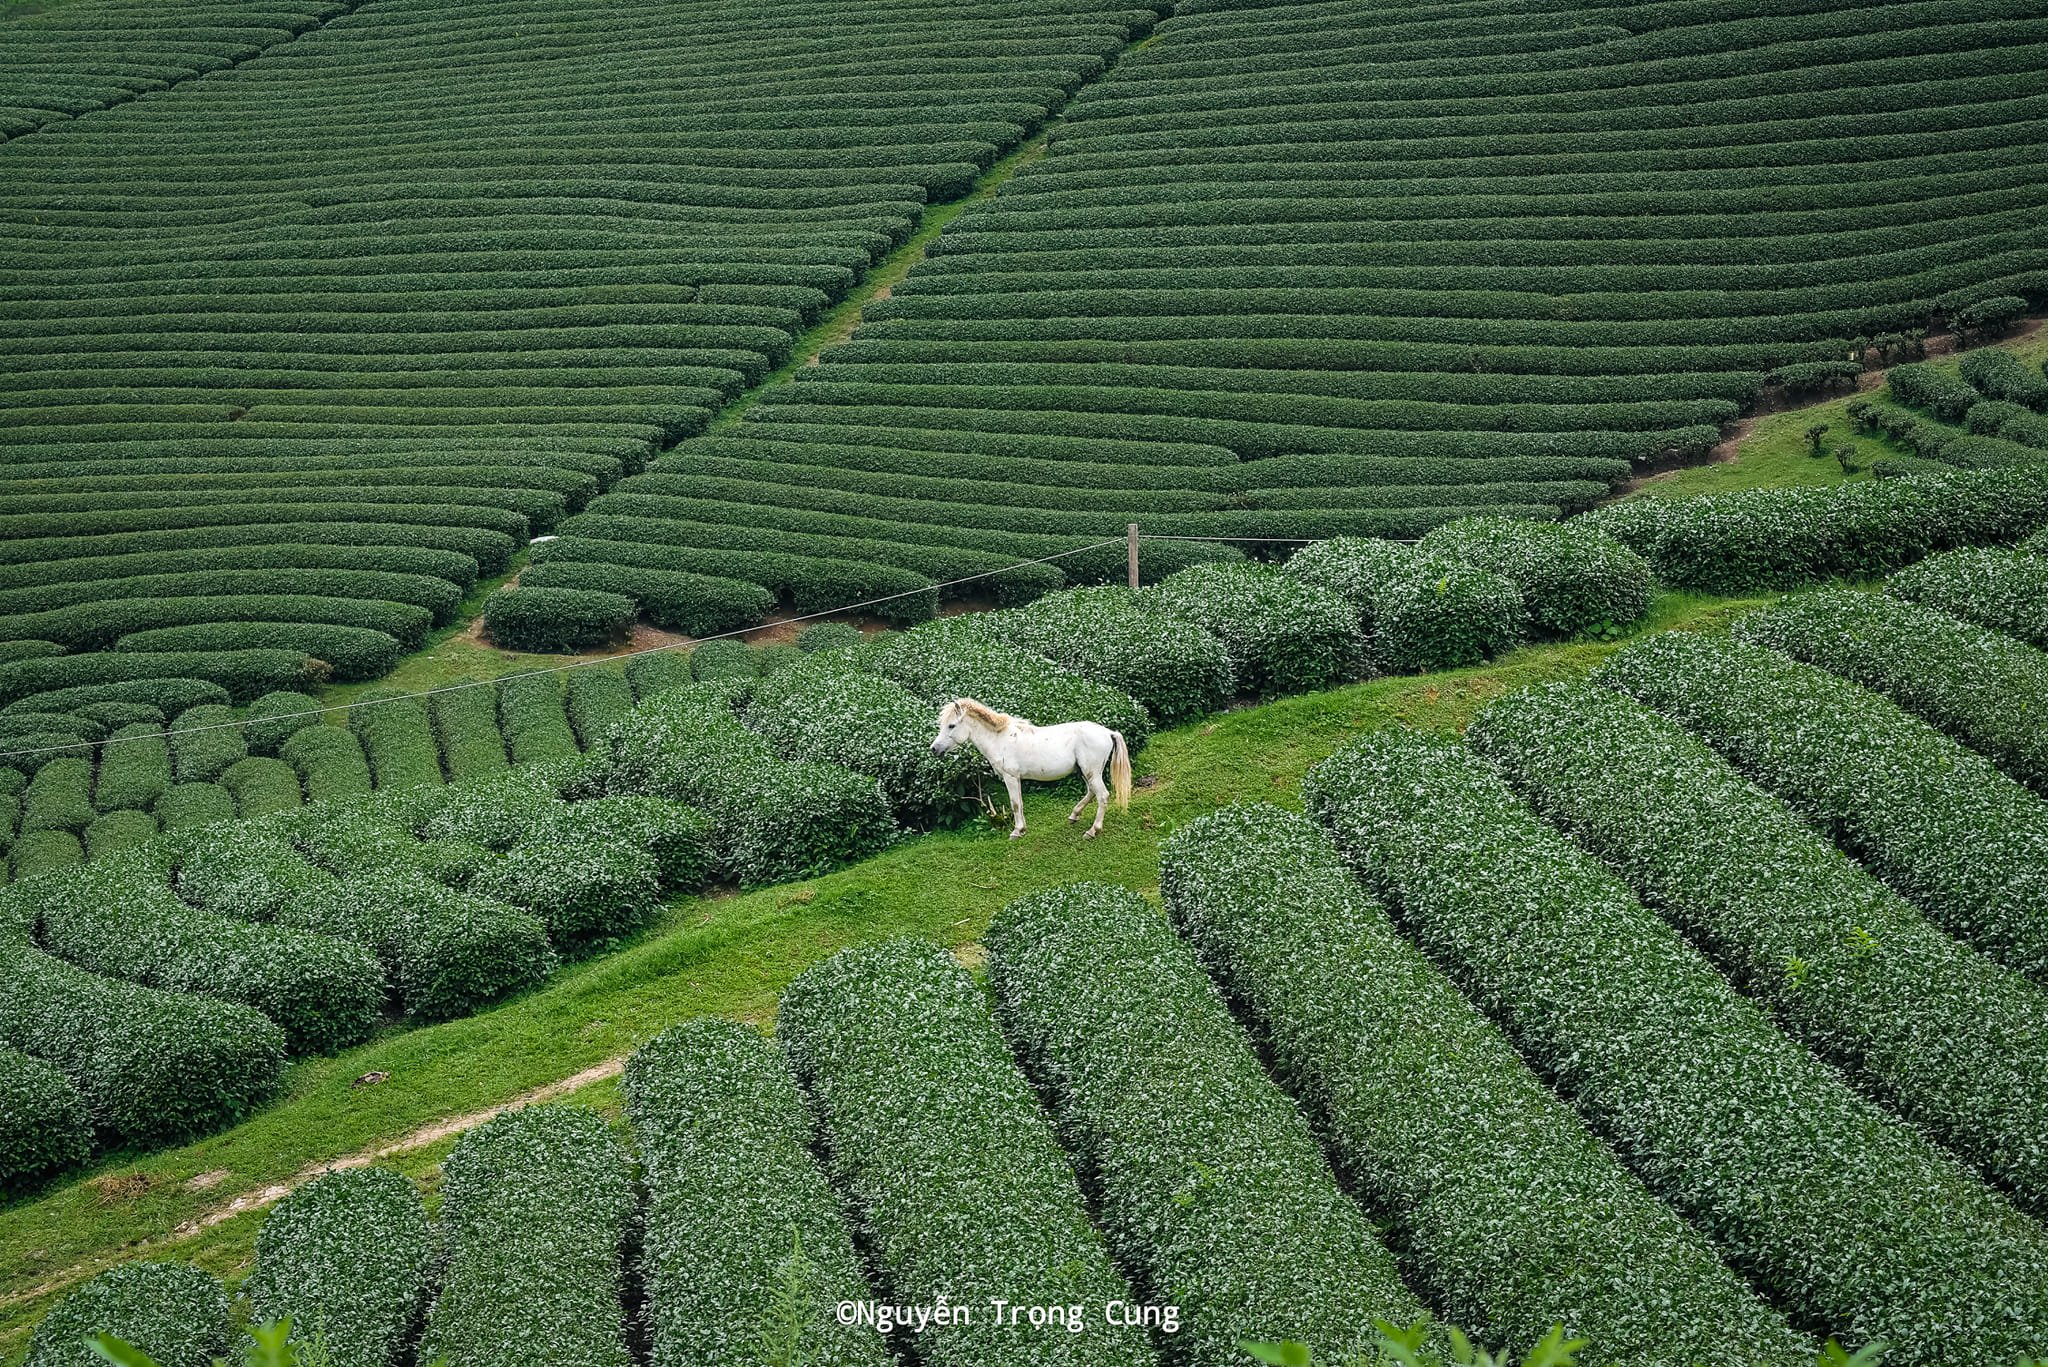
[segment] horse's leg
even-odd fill
[[[1096,811],[1093,823],[1084,834],[1084,838],[1092,838],[1100,832],[1103,826],[1107,803],[1109,798],[1108,790],[1101,771],[1089,771],[1086,777],[1088,792],[1083,801],[1093,798],[1096,803]]]
[[[1068,819],[1070,824],[1075,823],[1086,806],[1093,797],[1097,780],[1088,776],[1087,771],[1083,769],[1083,775],[1086,782],[1084,794],[1071,811]]]
[[[1025,821],[1022,803],[1021,779],[1015,774],[1004,774],[1003,778],[1011,804],[1014,821],[1010,839],[1020,838],[1025,829]]]

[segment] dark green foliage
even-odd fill
[[[621,1294],[623,1245],[634,1202],[630,1163],[600,1114],[580,1107],[534,1106],[508,1113],[464,1135],[443,1165],[441,1223],[448,1253],[440,1291],[427,1317],[418,1354],[430,1361],[441,1357],[457,1367],[509,1367],[530,1361],[537,1345],[545,1345],[549,1362],[564,1367],[629,1367]]]
[[[250,753],[277,756],[282,746],[300,730],[321,722],[318,704],[304,694],[292,692],[273,692],[256,699],[246,710],[245,715],[249,720],[242,733]]]
[[[287,1196],[265,1219],[256,1244],[256,1268],[246,1286],[256,1323],[291,1321],[295,1343],[320,1345],[333,1367],[387,1367],[404,1351],[426,1300],[433,1263],[433,1235],[418,1194],[407,1179],[387,1169],[366,1168],[328,1173]]]
[[[1166,907],[1274,1060],[1281,1080],[1303,1103],[1356,1189],[1390,1218],[1407,1268],[1433,1288],[1448,1319],[1511,1346],[1533,1344],[1555,1323],[1598,1337],[1611,1361],[1712,1361],[1739,1341],[1746,1361],[1804,1367],[1812,1352],[1717,1259],[1702,1238],[1647,1192],[1530,1069],[1505,1038],[1392,923],[1384,909],[1361,889],[1314,822],[1274,806],[1229,807],[1175,832],[1162,850],[1161,891]]]
[[[765,738],[746,727],[734,713],[730,682],[682,685],[657,694],[609,734],[598,756],[597,774],[608,793],[662,796],[695,806],[710,820],[719,875],[747,885],[815,875],[868,856],[892,843],[898,834],[878,783],[833,764],[780,761]]]
[[[636,1051],[627,1064],[623,1088],[648,1191],[639,1275],[648,1292],[645,1314],[655,1367],[713,1367],[760,1351],[764,1335],[780,1324],[779,1298],[795,1278],[816,1312],[798,1331],[802,1361],[821,1367],[879,1367],[892,1360],[883,1337],[867,1327],[839,1325],[832,1307],[869,1296],[860,1260],[838,1202],[814,1159],[815,1123],[778,1047],[748,1025],[702,1016],[666,1031]],[[801,1256],[809,1276],[788,1264]]]
[[[746,643],[736,640],[713,640],[695,646],[689,653],[691,677],[700,681],[724,678],[754,678],[760,673],[757,655]]]
[[[658,648],[632,655],[624,665],[624,676],[631,688],[633,700],[643,702],[661,691],[691,682],[690,662],[687,653],[671,648]],[[594,737],[585,734],[586,750],[594,743]]]
[[[1909,407],[1924,409],[1943,422],[1959,423],[1969,408],[1983,396],[1966,380],[1949,375],[1931,364],[1913,363],[1893,368],[1886,377],[1889,390],[1897,401]]]
[[[2048,408],[2048,377],[2022,362],[2010,352],[1992,347],[1966,353],[1960,360],[1961,379],[1990,399],[2014,403],[2038,411]]]
[[[490,641],[506,649],[552,653],[569,653],[610,644],[622,638],[637,613],[634,601],[620,594],[587,590],[524,586],[496,591],[484,604],[483,618]]]
[[[500,680],[497,689],[498,725],[512,765],[577,758],[581,752],[564,706],[562,674],[521,674]]]
[[[1889,578],[1885,590],[1894,596],[1932,607],[2048,651],[2048,558],[2005,549],[1960,549],[1937,554]]]
[[[44,830],[24,833],[16,838],[9,853],[11,876],[16,882],[35,875],[65,869],[82,862],[86,856],[80,838],[68,831]]]
[[[1353,676],[1362,666],[1365,648],[1353,611],[1343,598],[1258,565],[1195,566],[1164,579],[1149,592],[1167,612],[1201,627],[1220,637],[1241,691],[1261,695],[1315,691]]]
[[[233,701],[249,701],[271,690],[312,688],[326,677],[326,669],[301,651],[253,649],[203,653],[118,652],[68,655],[0,664],[0,701],[11,703],[38,694],[160,680],[177,680],[171,687],[190,690],[188,680],[213,684],[225,690]],[[95,693],[95,698],[120,698],[155,702],[165,689],[158,688]]]
[[[65,831],[75,835],[83,832],[97,814],[92,801],[93,765],[89,758],[57,758],[43,764],[29,781],[23,799],[20,828],[23,833],[42,831]]]
[[[193,706],[229,703],[229,693],[221,685],[198,679],[160,678],[101,685],[87,685],[32,694],[0,708],[0,715],[12,715],[25,711],[77,712],[86,707],[114,703],[152,707],[165,719]]]
[[[152,810],[161,828],[167,832],[193,829],[216,822],[233,820],[237,814],[233,795],[216,783],[178,783],[169,788],[156,800]]]
[[[444,781],[437,746],[426,707],[416,695],[390,690],[373,690],[361,696],[347,714],[349,728],[361,745],[378,789],[399,789],[420,786],[438,786]]]
[[[1909,1363],[1946,1363],[1960,1340],[1985,1362],[2021,1356],[2048,1331],[2048,1234],[1939,1151],[1917,1130],[1887,1116],[1780,1031],[1617,879],[1522,805],[1490,766],[1452,740],[1388,729],[1314,767],[1304,781],[1304,801],[1364,878],[1394,905],[1412,934],[1621,1153],[1647,1186],[1682,1212],[1776,1298],[1799,1305],[1836,1335],[1891,1344],[1888,1359]]]
[[[253,1007],[279,1024],[294,1052],[329,1052],[360,1041],[371,1030],[385,987],[377,962],[364,949],[289,929],[246,923],[187,906],[170,890],[156,852],[146,847],[88,865],[48,884],[40,895],[42,942],[52,951],[85,968],[165,990],[198,993]]]
[[[709,636],[758,624],[774,605],[774,595],[757,584],[734,579],[644,567],[628,567],[581,560],[549,559],[534,564],[520,576],[521,588],[550,588],[618,594],[635,602],[638,613],[656,626],[694,636]]]
[[[96,818],[83,834],[82,843],[88,859],[101,859],[154,838],[159,833],[156,818],[149,811],[124,809],[108,812]]]
[[[987,771],[968,752],[936,757],[929,748],[935,735],[935,709],[891,680],[854,671],[829,654],[824,660],[790,669],[755,685],[744,716],[747,724],[763,735],[783,759],[835,764],[877,780],[896,820],[911,830],[927,829],[963,820],[978,808],[979,777]]]
[[[675,802],[653,797],[627,795],[592,799],[551,807],[531,828],[535,842],[561,841],[578,844],[616,843],[653,856],[663,891],[690,892],[701,889],[709,880],[714,864],[709,821],[699,812]]]
[[[1075,1177],[1027,1081],[1018,1073],[978,986],[944,950],[925,941],[897,940],[843,951],[795,979],[781,1000],[777,1034],[819,1112],[831,1173],[866,1232],[881,1278],[901,1304],[930,1304],[942,1290],[954,1303],[984,1304],[993,1296],[1021,1305],[1098,1305],[1132,1298],[1091,1223]],[[1108,1367],[1156,1361],[1144,1334],[1084,1313],[1073,1333],[1001,1324],[979,1315],[969,1324],[930,1325],[912,1335],[919,1361],[938,1367],[976,1367],[998,1361],[1025,1367]]]
[[[248,755],[242,730],[232,710],[224,706],[204,705],[180,712],[169,727],[168,738],[174,778],[179,784],[214,781],[230,766]]]
[[[1005,1034],[1050,1107],[1062,1138],[1097,1196],[1096,1209],[1112,1248],[1152,1300],[1181,1300],[1188,1316],[1175,1343],[1185,1362],[1242,1364],[1239,1341],[1284,1327],[1288,1337],[1326,1355],[1357,1350],[1373,1341],[1375,1320],[1406,1326],[1424,1315],[1359,1206],[1339,1186],[1301,1114],[1265,1073],[1252,1047],[1190,950],[1156,909],[1123,888],[1083,883],[1032,894],[1003,908],[988,932],[990,976]]]
[[[219,778],[219,784],[234,796],[238,817],[249,819],[295,808],[304,800],[300,780],[296,770],[286,761],[272,757],[251,755],[231,765]]]
[[[132,1262],[105,1271],[70,1294],[43,1318],[30,1342],[26,1367],[98,1367],[105,1360],[87,1344],[87,1339],[106,1333],[146,1353],[162,1367],[209,1367],[227,1351],[234,1331],[228,1296],[216,1277],[186,1263]]]
[[[2026,1080],[2048,1069],[2048,1040],[2037,1030],[2042,996],[2022,979],[1950,937],[1677,725],[1612,690],[1575,684],[1519,694],[1489,706],[1466,734],[1540,811],[1623,875],[1643,899],[1715,960],[1746,993],[1766,1004],[1789,1033],[1838,1066],[1893,1110],[1926,1129],[2037,1211],[2048,1193],[2048,1098]]]
[[[315,623],[249,621],[168,627],[125,634],[113,643],[115,651],[168,653],[245,651],[258,649],[296,651],[332,666],[331,677],[343,681],[373,679],[391,671],[407,648],[403,641],[381,631],[355,627]]]
[[[526,908],[541,920],[554,944],[569,953],[604,946],[644,926],[659,908],[661,891],[660,865],[646,850],[611,840],[580,843],[548,838],[516,845],[501,859],[485,865],[467,885],[474,894]]]
[[[849,623],[825,621],[815,623],[799,632],[795,641],[797,648],[806,653],[840,649],[860,644],[864,637],[858,628]]]
[[[1891,596],[1831,590],[1795,597],[1738,622],[1736,636],[1819,666],[1888,697],[1965,744],[2038,792],[2048,793],[2048,654],[1925,606]]]
[[[372,773],[362,745],[352,730],[322,724],[309,726],[295,733],[280,746],[279,754],[298,774],[307,801],[354,796],[372,791]]]
[[[93,1127],[82,1098],[63,1074],[51,1065],[0,1044],[0,1193],[25,1188],[52,1172],[84,1161],[93,1147]]]
[[[456,686],[424,695],[443,770],[452,784],[503,774],[509,767],[505,744],[499,728],[497,691],[489,685]]]
[[[1531,632],[1545,636],[1572,637],[1598,627],[1621,628],[1637,622],[1648,610],[1652,586],[1651,567],[1637,554],[1613,538],[1583,523],[1555,523],[1496,518],[1461,519],[1430,532],[1421,542],[1421,550],[1441,552],[1504,576],[1521,589]]]
[[[157,991],[91,973],[32,948],[0,944],[0,964],[10,991],[0,995],[0,1041],[57,1065],[82,1095],[97,1131],[120,1143],[169,1143],[233,1123],[270,1095],[278,1082],[286,1048],[280,1029],[254,1010],[205,997]]]
[[[1221,708],[1234,694],[1236,681],[1227,652],[1214,634],[1161,610],[1151,599],[1124,588],[1104,587],[1051,593],[1024,607],[978,617],[977,623],[996,641],[1040,654],[1087,680],[1126,692],[1140,702],[1163,727],[1176,725]]]
[[[103,813],[127,808],[148,810],[173,781],[170,754],[161,723],[140,722],[120,727],[109,736],[110,743],[101,748],[93,795],[94,806]]]
[[[567,671],[562,675],[567,715],[580,747],[586,750],[595,745],[606,729],[629,711],[635,698],[624,670],[598,666]]]
[[[1374,667],[1387,672],[1417,672],[1475,664],[1518,643],[1527,617],[1521,590],[1510,578],[1446,554],[1418,551],[1397,543],[1359,538],[1335,538],[1303,548],[1286,563],[1285,573],[1342,597],[1357,611]]]

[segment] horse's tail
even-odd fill
[[[1110,773],[1113,797],[1119,810],[1127,810],[1132,788],[1132,772],[1128,746],[1124,736],[1120,731],[1112,731],[1113,747],[1110,762]]]

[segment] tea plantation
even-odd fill
[[[2042,341],[2046,11],[2017,0],[1204,0],[995,4],[481,0],[48,0],[0,10],[0,1363],[7,1367],[585,1367],[2048,1367],[2048,345]],[[973,747],[933,752],[936,710],[962,696],[1035,723],[1095,722],[1129,743],[1136,789],[1096,840],[1061,821],[1080,784],[1034,785],[1014,842],[1001,778]]]

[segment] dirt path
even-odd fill
[[[241,1194],[182,1223],[159,1237],[122,1248],[115,1256],[74,1265],[35,1286],[0,1297],[0,1309],[28,1303],[70,1287],[117,1263],[162,1254],[176,1245],[243,1214],[272,1206],[311,1181],[331,1172],[361,1168],[419,1150],[478,1127],[501,1114],[562,1098],[587,1086],[620,1075],[627,1060],[622,1056],[599,1063],[572,1075],[519,1094],[502,1104],[435,1122],[382,1145],[310,1164],[288,1179]],[[223,1180],[225,1174],[204,1173],[188,1181],[186,1186],[202,1190]]]

